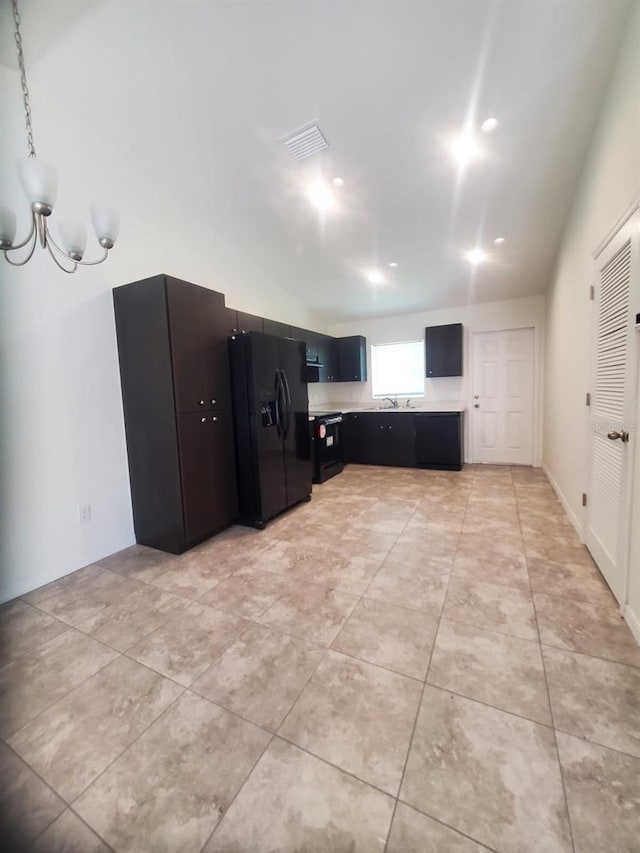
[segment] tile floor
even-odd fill
[[[618,613],[613,600],[540,470],[483,467],[456,473],[349,466],[342,476],[314,489],[314,498],[258,532],[237,527],[178,558],[135,546],[0,607],[0,776],[3,849],[42,851],[123,851],[233,853],[341,853],[437,853],[482,851],[640,852],[640,651]]]

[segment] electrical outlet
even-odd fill
[[[85,505],[79,505],[79,519],[81,524],[88,523],[91,521],[91,507],[89,503]]]

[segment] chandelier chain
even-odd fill
[[[17,4],[17,0],[12,0],[13,15],[15,24],[15,38],[23,98],[29,157],[36,157],[36,155],[33,138],[32,121],[29,93],[24,62],[24,57],[22,45],[22,38],[20,28],[21,20]]]

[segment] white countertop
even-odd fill
[[[309,414],[310,418],[315,417],[316,413],[335,411],[345,414],[352,413],[428,413],[451,412],[463,412],[467,408],[465,403],[458,401],[443,401],[441,402],[433,402],[418,406],[400,406],[396,408],[384,406],[377,406],[365,407],[346,404],[327,404],[317,408],[309,408]]]

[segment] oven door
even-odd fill
[[[321,483],[343,470],[342,423],[342,416],[329,417],[316,420],[314,432],[314,479],[315,483]]]

